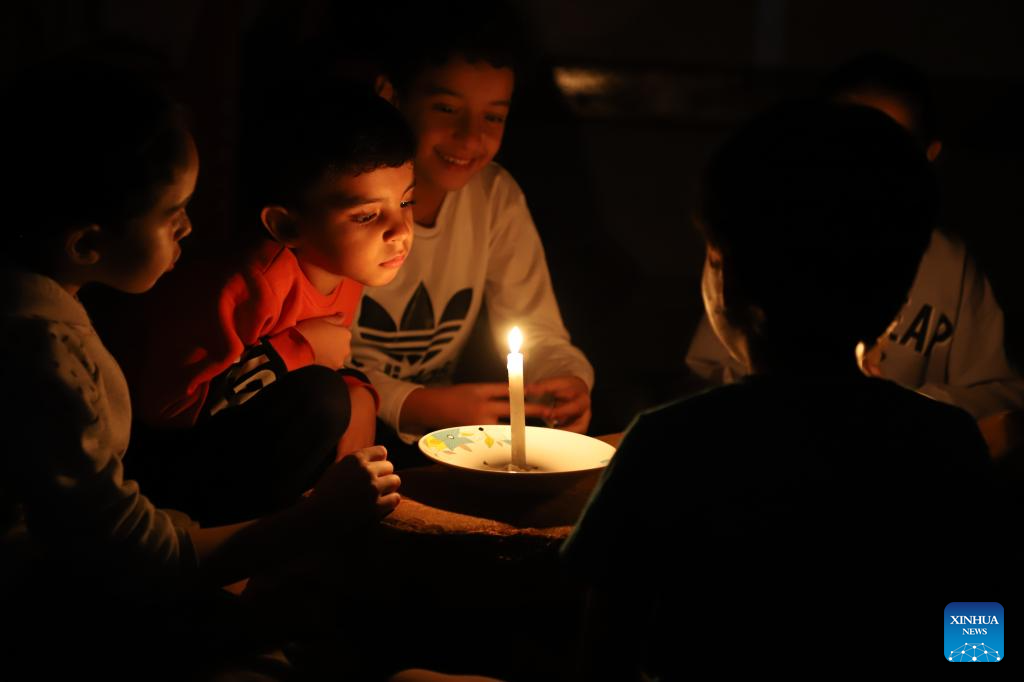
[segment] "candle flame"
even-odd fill
[[[518,326],[514,326],[508,336],[508,342],[511,353],[518,353],[522,345],[523,338]]]
[[[864,358],[866,350],[865,344],[861,341],[856,344],[855,349],[855,356],[858,366],[863,372],[864,368]]]

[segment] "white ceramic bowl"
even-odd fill
[[[526,426],[526,451],[527,471],[509,471],[509,465],[511,460],[510,429],[509,425],[474,425],[442,429],[423,436],[419,441],[419,448],[430,459],[473,479],[480,484],[534,492],[554,491],[593,471],[605,468],[616,450],[611,445],[591,437],[562,430],[531,426]]]

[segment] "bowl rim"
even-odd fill
[[[526,430],[557,431],[575,437],[585,438],[596,442],[609,449],[609,456],[604,464],[583,468],[558,471],[506,471],[466,466],[441,459],[423,446],[426,438],[440,431],[447,431],[453,429],[474,429],[482,427],[487,428],[510,428],[504,424],[493,425],[481,424],[468,425],[435,429],[422,436],[416,441],[420,451],[432,461],[445,466],[459,471],[496,476],[507,476],[511,474],[522,477],[553,477],[577,475],[602,469],[607,467],[616,451],[615,447],[592,436],[563,430],[539,426],[527,426]]]

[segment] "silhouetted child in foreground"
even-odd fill
[[[977,521],[949,498],[988,500],[989,460],[977,427],[968,413],[862,372],[857,355],[886,329],[905,299],[932,230],[936,193],[929,163],[909,135],[890,118],[873,109],[828,103],[793,105],[761,117],[723,145],[705,172],[697,221],[708,244],[701,289],[712,328],[733,357],[751,371],[743,380],[643,413],[635,419],[563,551],[570,573],[589,590],[581,674],[584,679],[679,679],[695,657],[765,661],[791,655],[801,663],[823,657],[838,664],[837,647],[851,646],[865,619],[899,604],[933,608],[948,586],[945,555],[948,543]],[[871,662],[888,653],[871,650]]]
[[[896,314],[891,326],[864,356],[868,372],[897,382],[925,395],[963,408],[979,419],[1007,410],[1024,408],[1024,382],[1009,363],[1004,346],[1004,315],[990,284],[961,241],[939,229],[934,229],[918,268],[905,306]],[[930,162],[936,161],[943,147],[937,128],[935,106],[925,76],[910,65],[882,54],[868,54],[841,67],[827,78],[821,95],[825,98],[872,107],[881,110],[911,133]],[[687,354],[687,363],[693,372],[715,383],[734,380],[745,373],[713,333],[705,318],[698,328]],[[883,248],[888,235],[877,231],[878,241]]]

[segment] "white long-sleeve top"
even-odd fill
[[[1010,365],[1004,349],[1004,317],[987,278],[979,270],[961,242],[935,229],[920,264],[907,301],[896,320],[879,366],[882,376],[930,397],[961,407],[978,419],[1005,410],[1024,408],[1024,381]],[[729,383],[744,375],[745,371],[717,339],[705,315],[697,329],[686,356],[686,363],[697,375],[716,383]]]
[[[449,384],[456,364],[485,300],[496,347],[507,353],[507,332],[517,324],[524,334],[524,368],[527,382],[562,375],[578,376],[592,389],[595,372],[583,353],[571,343],[554,295],[543,247],[520,187],[506,170],[493,162],[458,190],[447,193],[434,227],[415,226],[412,252],[393,281],[385,287],[366,287],[353,329],[351,366],[366,372],[380,396],[380,418],[398,431],[401,409],[408,395],[419,387]],[[399,434],[408,442],[419,434]]]
[[[195,552],[186,528],[193,524],[183,513],[157,509],[139,490],[137,483],[123,478],[122,458],[129,443],[131,411],[127,385],[119,366],[101,342],[80,302],[48,277],[15,270],[0,270],[0,384],[8,398],[0,414],[6,443],[0,461],[0,500],[9,507],[0,511],[0,542],[25,549],[22,554],[42,554],[72,561],[92,575],[107,575],[115,589],[159,595],[169,588],[183,588],[197,567]]]

